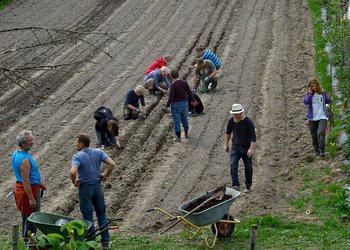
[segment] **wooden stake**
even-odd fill
[[[254,224],[255,225],[252,225],[250,233],[250,249],[252,250],[256,250],[257,248],[257,235],[258,225]]]
[[[13,225],[12,230],[12,240],[13,248],[11,249],[15,250],[18,250],[19,234],[19,226],[17,225]]]

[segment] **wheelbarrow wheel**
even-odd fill
[[[227,223],[218,221],[216,224],[218,235],[219,238],[226,238],[231,236],[234,230],[235,226],[235,224],[233,223]],[[231,215],[227,214],[226,213],[222,219],[223,220],[228,220],[233,221],[234,219]],[[215,227],[213,224],[211,227],[213,233],[215,234]]]

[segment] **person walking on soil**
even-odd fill
[[[17,208],[22,213],[22,237],[27,238],[30,233],[37,233],[37,227],[27,219],[34,212],[39,212],[41,205],[42,190],[45,190],[45,186],[41,183],[41,176],[37,162],[34,159],[28,151],[33,147],[34,141],[32,133],[30,130],[23,130],[18,134],[16,138],[18,145],[18,149],[16,149],[12,156],[12,166],[16,181],[14,189],[14,194]]]
[[[114,146],[120,147],[119,128],[119,123],[118,119],[113,116],[112,112],[109,108],[103,107],[101,107],[96,110],[94,114],[94,118],[96,119],[95,127],[95,131],[98,139],[98,146],[104,149],[105,146]]]
[[[307,91],[304,98],[304,104],[308,106],[308,112],[306,116],[308,122],[310,133],[312,138],[312,142],[315,154],[324,157],[325,155],[325,139],[327,123],[329,116],[326,104],[328,104],[332,101],[322,89],[321,85],[317,79],[312,79],[309,83],[307,87]]]
[[[167,108],[171,107],[172,116],[174,125],[175,134],[176,136],[173,141],[176,142],[181,142],[181,122],[184,128],[185,138],[188,139],[188,132],[189,128],[188,121],[188,108],[189,110],[188,102],[188,98],[193,104],[195,101],[192,92],[186,80],[179,80],[179,74],[177,70],[171,70],[170,76],[173,81],[171,86],[168,100],[167,104]]]
[[[73,155],[70,173],[70,178],[74,186],[78,188],[78,193],[80,210],[84,219],[94,223],[93,215],[93,211],[95,211],[99,226],[102,230],[108,227],[107,222],[106,209],[103,190],[102,188],[101,181],[106,181],[111,174],[116,165],[114,161],[102,150],[90,147],[90,139],[87,135],[79,134],[76,138],[75,145],[78,152]],[[109,245],[109,234],[108,229],[101,233],[101,241],[103,249],[108,249]],[[101,173],[101,162],[106,163],[107,167],[106,173]],[[95,230],[94,224],[91,225],[90,232]]]
[[[145,77],[143,82],[143,86],[147,89],[148,89],[150,94],[155,94],[155,91],[159,91],[163,94],[167,94],[170,88],[170,82],[167,76],[170,72],[170,70],[166,67],[164,66],[159,69],[154,70],[152,71],[147,75]]]
[[[199,91],[203,93],[208,92],[210,84],[211,86],[211,90],[215,89],[216,88],[218,83],[218,77],[217,79],[216,75],[218,72],[213,63],[209,60],[204,60],[201,58],[197,58],[196,61],[196,65],[195,74],[193,78],[193,84],[194,90],[198,89],[199,85],[201,86],[199,90]],[[200,83],[201,80],[201,85]]]
[[[146,90],[142,85],[138,85],[135,89],[130,90],[127,94],[124,103],[124,108],[123,115],[125,120],[134,120],[139,118],[140,113],[146,115],[146,110],[144,96],[146,92]],[[139,101],[140,102],[142,107],[140,110]]]
[[[148,75],[150,72],[155,70],[158,69],[162,68],[163,66],[167,66],[167,64],[169,60],[169,56],[161,56],[159,57],[158,57],[149,65],[145,71],[145,75]]]
[[[255,127],[253,122],[250,118],[245,115],[244,110],[241,104],[236,104],[236,103],[232,105],[230,112],[232,115],[227,124],[224,147],[226,152],[230,152],[230,169],[232,183],[232,187],[240,192],[240,184],[238,176],[238,163],[241,158],[243,159],[245,170],[245,187],[244,192],[246,193],[251,191],[253,171],[252,158],[255,152],[256,146],[256,138]],[[229,143],[231,136],[232,133],[232,147],[230,151]]]
[[[211,51],[210,49],[205,47],[206,46],[201,45],[196,48],[197,56],[198,58],[202,58],[204,60],[209,60],[214,64],[216,69],[219,70],[221,66],[221,63],[219,59],[216,54]]]

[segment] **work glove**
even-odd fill
[[[211,81],[212,80],[211,77],[207,77],[204,79],[204,83],[208,85]]]
[[[191,102],[192,107],[193,106],[195,106],[199,103],[195,100]]]

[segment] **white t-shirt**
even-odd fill
[[[324,108],[324,104],[323,95],[317,94],[319,93],[314,93],[312,97],[312,101],[313,117],[312,121],[317,121],[323,119],[324,119],[328,120],[327,116],[326,116]]]

